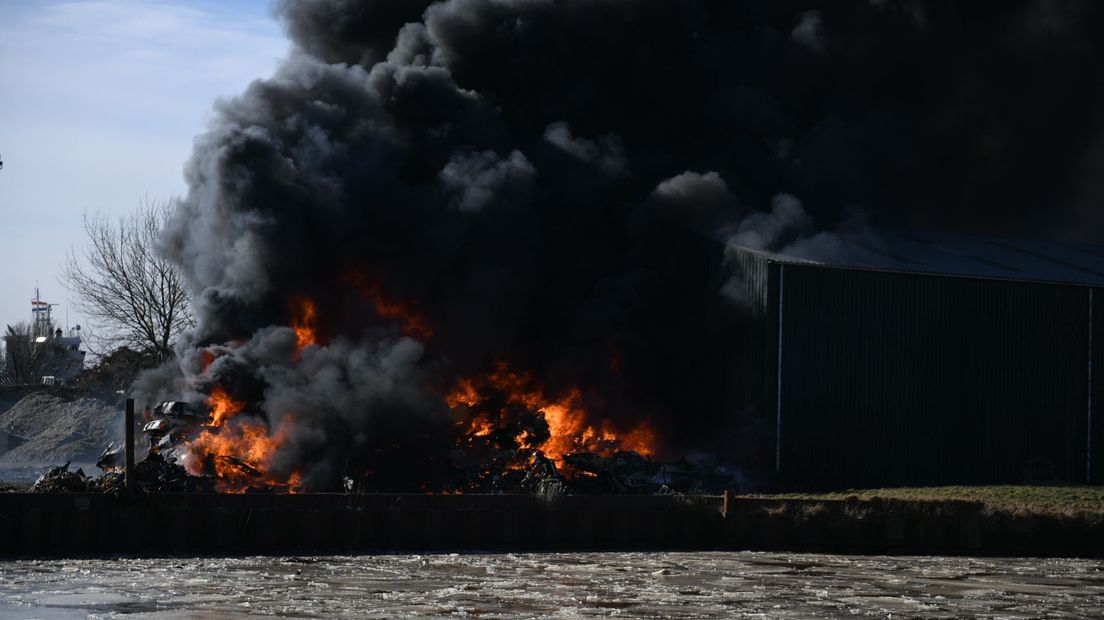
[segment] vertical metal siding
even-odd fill
[[[755,317],[763,317],[767,314],[770,301],[770,288],[768,274],[769,261],[763,254],[733,248],[728,251],[726,256],[729,278],[726,288],[729,294],[739,297],[745,310]]]
[[[1092,345],[1091,382],[1089,388],[1091,392],[1091,409],[1088,410],[1085,428],[1087,435],[1085,445],[1087,457],[1091,449],[1091,456],[1087,465],[1088,473],[1088,482],[1095,484],[1104,484],[1104,418],[1102,406],[1104,402],[1104,289],[1094,288],[1091,296],[1092,328]]]
[[[1095,349],[1093,345],[1095,312],[1093,307],[1094,301],[1094,292],[1091,287],[1088,291],[1088,318],[1087,325],[1088,333],[1087,378],[1086,411],[1086,437],[1085,452],[1087,460],[1085,470],[1085,482],[1091,482],[1092,454],[1092,442],[1093,408],[1094,403],[1093,390],[1094,378],[1093,373]]]
[[[1057,479],[1083,482],[1087,472],[1088,417],[1089,289],[1084,287],[831,268],[792,264],[785,266],[785,300],[781,315],[767,321],[772,327],[783,321],[780,477],[785,484],[814,488],[919,484],[1020,482],[1032,463],[1048,465]],[[766,349],[765,383],[777,385],[769,365],[779,360]],[[777,313],[777,303],[769,303],[769,315]],[[773,270],[765,281],[778,285]],[[1101,472],[1099,457],[1092,471]]]

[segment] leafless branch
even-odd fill
[[[101,214],[85,214],[84,225],[89,244],[80,255],[71,248],[62,269],[61,282],[76,298],[74,306],[102,328],[101,339],[109,339],[115,347],[126,346],[161,359],[172,358],[176,339],[194,324],[188,291],[178,268],[156,252],[157,237],[176,204],[171,201],[143,202],[133,214],[122,217],[115,225]]]

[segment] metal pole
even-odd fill
[[[125,486],[128,491],[133,491],[135,487],[134,470],[135,461],[134,456],[134,399],[128,398],[125,403]]]
[[[1088,351],[1087,370],[1087,415],[1086,438],[1086,484],[1092,483],[1092,444],[1093,422],[1093,358],[1094,354],[1093,347],[1093,322],[1094,318],[1093,311],[1093,295],[1094,289],[1090,287],[1088,291],[1088,338],[1087,347]]]
[[[777,345],[776,384],[776,441],[775,470],[779,473],[781,464],[782,432],[783,362],[784,316],[784,264],[779,264],[778,291]]]

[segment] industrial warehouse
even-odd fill
[[[1103,476],[1099,417],[1102,356],[1101,326],[1104,247],[897,231],[886,231],[843,240],[839,247],[854,248],[837,258],[812,260],[732,246],[726,249],[730,267],[737,274],[733,287],[749,309],[738,366],[744,405],[755,408],[773,440],[773,477],[779,486],[794,488],[854,488],[902,485],[981,484],[1051,481],[1096,484]]]

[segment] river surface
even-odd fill
[[[987,617],[995,618],[1104,617],[1104,563],[1090,560],[915,557],[877,557],[735,552],[654,553],[452,554],[216,558],[104,559],[0,561],[0,618],[217,618],[254,616],[325,618],[377,618],[455,616],[487,618],[602,617],[727,618],[754,617],[790,618],[863,616],[919,618]]]

